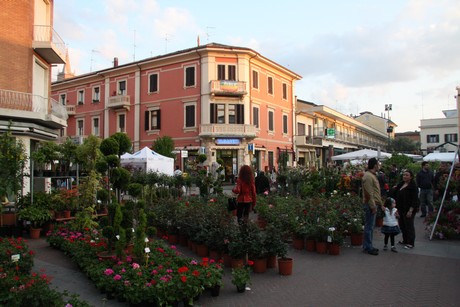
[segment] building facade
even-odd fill
[[[388,143],[388,137],[386,133],[364,124],[358,121],[354,118],[343,114],[323,105],[319,105],[298,99],[296,105],[296,129],[294,139],[295,153],[298,165],[307,166],[322,166],[332,162],[331,158],[336,155],[365,148],[376,149],[384,149]]]
[[[424,119],[421,120],[420,129],[420,135],[421,149],[424,155],[435,151],[446,152],[453,152],[456,150],[458,143],[458,116],[457,110],[444,110],[443,113],[445,117],[444,118]]]
[[[0,26],[0,36],[2,43],[0,50],[0,132],[4,132],[10,129],[15,137],[24,143],[28,157],[40,141],[58,139],[60,131],[67,123],[67,117],[66,108],[51,98],[51,65],[65,63],[65,44],[53,27],[53,0],[19,0],[17,1],[0,1],[0,8],[2,22]],[[30,192],[30,181],[26,180],[23,187],[23,194]],[[26,171],[28,174],[30,167],[30,163]]]
[[[295,97],[295,81],[300,80],[300,76],[250,49],[213,43],[118,66],[118,60],[114,58],[114,67],[107,69],[58,81],[52,84],[52,97],[67,108],[69,116],[67,128],[63,130],[63,135],[71,137],[80,142],[90,134],[105,138],[117,132],[125,132],[133,142],[133,150],[149,146],[159,137],[168,136],[173,139],[178,153],[177,163],[184,170],[187,160],[193,159],[199,154],[207,154],[206,164],[210,166],[218,161],[224,164],[226,179],[230,180],[242,164],[251,164],[257,169],[266,170],[277,168],[283,148],[290,148],[289,154],[283,156],[283,162],[293,166],[294,159],[293,144]]]
[[[394,139],[397,125],[389,118],[389,110],[388,113],[388,119],[383,116],[379,116],[375,115],[371,112],[366,111],[359,114],[361,115],[355,116],[356,120],[379,131],[387,134],[387,145],[391,141],[389,140]]]

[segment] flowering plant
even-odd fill
[[[32,268],[33,264],[33,257],[34,253],[28,249],[28,246],[26,242],[23,238],[19,237],[20,238],[0,238],[0,267],[4,270],[13,270],[19,273],[29,274]]]
[[[212,259],[207,258],[203,258],[201,264],[199,264],[203,267],[204,271],[204,282],[206,287],[222,286],[223,284],[223,280],[222,280],[224,269],[223,271],[222,261],[218,262]]]
[[[254,262],[250,261],[249,260],[247,265],[235,268],[232,269],[232,281],[231,279],[232,284],[233,284],[239,288],[243,287],[246,285],[250,285],[251,283],[250,274],[251,270],[250,266],[252,266]]]

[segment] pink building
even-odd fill
[[[107,69],[58,81],[52,84],[52,97],[67,107],[69,117],[65,135],[81,140],[91,134],[105,139],[116,132],[126,132],[133,142],[133,151],[152,144],[157,137],[168,136],[173,138],[178,153],[177,162],[184,169],[185,159],[191,159],[204,152],[208,158],[205,163],[210,166],[219,159],[224,162],[227,180],[242,164],[252,164],[256,169],[265,170],[279,167],[279,157],[289,166],[293,164],[293,139],[295,96],[295,81],[300,80],[300,76],[251,49],[213,43],[121,65],[114,58],[114,67]]]

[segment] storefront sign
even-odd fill
[[[241,140],[236,138],[216,138],[215,141],[216,145],[240,145]]]

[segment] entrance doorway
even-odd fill
[[[237,150],[217,150],[217,159],[219,159],[223,161],[223,165],[225,173],[225,177],[224,181],[227,183],[234,184],[235,180],[235,175],[237,172]]]

